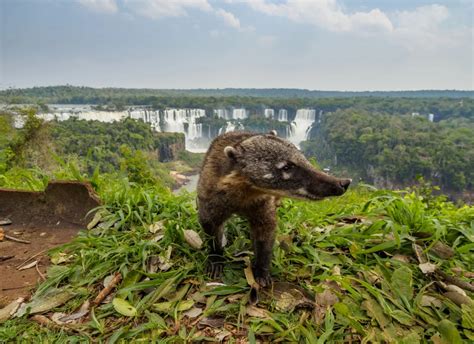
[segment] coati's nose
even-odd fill
[[[352,179],[344,179],[342,180],[341,180],[339,184],[340,184],[340,186],[345,190],[343,191],[347,191],[347,190],[352,181]]]

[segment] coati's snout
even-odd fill
[[[226,146],[224,152],[234,165],[234,170],[256,188],[268,193],[286,197],[310,199],[317,200],[325,197],[342,195],[349,187],[352,179],[341,179],[333,177],[315,169],[297,148],[291,143],[272,134],[254,136],[241,142],[235,146]]]

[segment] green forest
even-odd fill
[[[385,113],[374,113],[352,109],[336,111],[322,118],[322,122],[313,127],[310,140],[302,143],[302,150],[308,156],[316,156],[321,166],[330,166],[333,172],[350,174],[367,182],[391,188],[395,188],[416,183],[418,176],[442,187],[445,191],[472,192],[474,187],[474,122],[468,118],[452,118],[435,123],[429,122],[425,117],[395,116]]]

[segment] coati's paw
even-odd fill
[[[206,272],[209,277],[213,279],[220,278],[222,274],[224,266],[224,262],[221,256],[209,256],[208,259],[206,268]]]
[[[264,288],[271,285],[272,283],[272,279],[268,270],[265,270],[260,268],[254,267],[253,270],[254,277],[255,281],[259,284],[260,287]]]

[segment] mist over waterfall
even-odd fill
[[[293,143],[298,146],[301,142],[307,139],[310,129],[314,122],[316,117],[316,110],[312,109],[298,109],[294,120],[291,125],[291,133],[288,139]]]

